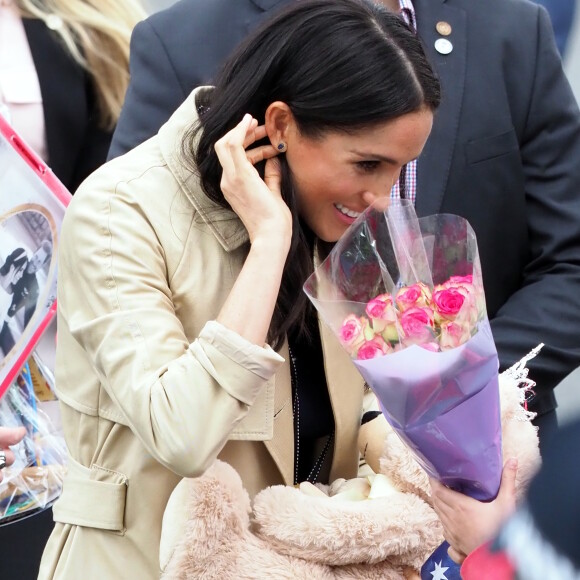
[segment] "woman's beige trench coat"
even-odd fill
[[[235,467],[251,496],[270,484],[293,483],[293,425],[287,345],[279,353],[253,345],[213,321],[240,271],[248,249],[248,235],[236,215],[213,204],[202,193],[197,178],[185,168],[179,157],[181,136],[196,118],[194,92],[154,137],[126,155],[105,165],[82,184],[68,209],[62,229],[59,254],[57,386],[70,462],[62,496],[53,508],[56,526],[44,554],[39,578],[147,580],[160,577],[159,550],[162,517],[169,496],[181,478],[200,476],[217,456]],[[324,326],[321,330],[327,380],[337,428],[331,479],[356,476],[358,462],[357,439],[363,404],[363,381],[335,339]]]

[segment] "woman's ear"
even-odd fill
[[[275,101],[268,106],[265,115],[265,126],[268,137],[273,147],[282,152],[286,151],[291,140],[296,131],[296,122],[288,105],[281,101]]]

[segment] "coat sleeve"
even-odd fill
[[[157,32],[151,21],[147,19],[137,24],[132,33],[130,48],[130,74],[131,78],[120,117],[115,130],[109,151],[108,159],[120,156],[154,135],[189,94],[189,90],[181,86],[176,69],[162,37]]]
[[[580,363],[580,303],[578,296],[580,285],[580,138],[580,114],[577,103],[562,69],[561,61],[556,49],[547,13],[538,7],[535,59],[535,73],[520,152],[526,187],[526,205],[530,258],[522,274],[521,288],[501,307],[491,324],[500,357],[500,364],[503,369],[517,361],[540,341],[546,343],[542,353],[529,363],[530,375],[537,384],[537,398],[531,409],[540,412],[554,407],[552,389]]]
[[[108,194],[100,187],[98,171],[78,192],[67,211],[61,233],[58,277],[59,333],[69,333],[80,347],[88,377],[79,378],[82,384],[61,385],[73,398],[75,389],[104,389],[119,409],[120,422],[129,426],[152,456],[168,468],[182,476],[193,477],[203,473],[223,448],[236,424],[245,416],[261,390],[283,361],[272,349],[253,344],[214,321],[209,321],[192,343],[188,341],[174,307],[165,258],[166,248],[161,245],[156,231],[143,208],[131,197],[118,192]]]

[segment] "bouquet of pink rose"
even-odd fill
[[[475,235],[466,220],[454,215],[436,215],[418,220],[410,202],[394,202],[385,210],[370,208],[351,226],[307,281],[304,289],[324,320],[334,332],[377,397],[386,418],[429,474],[447,485],[478,499],[492,499],[498,492],[502,466],[497,354],[487,318],[480,265]]]
[[[482,310],[485,306],[480,293],[476,292],[473,282],[473,274],[452,277],[431,289],[427,284],[420,282],[398,289],[394,297],[387,293],[372,298],[366,305],[364,315],[359,317],[354,314],[348,315],[341,326],[339,337],[342,344],[352,357],[356,359],[365,360],[392,353],[405,347],[414,344],[433,352],[438,352],[453,349],[468,341],[476,333],[478,321],[483,317]]]

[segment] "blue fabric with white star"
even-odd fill
[[[421,580],[461,580],[460,569],[460,565],[456,563],[449,557],[448,552],[449,545],[445,540],[432,554],[424,564],[421,569]]]

